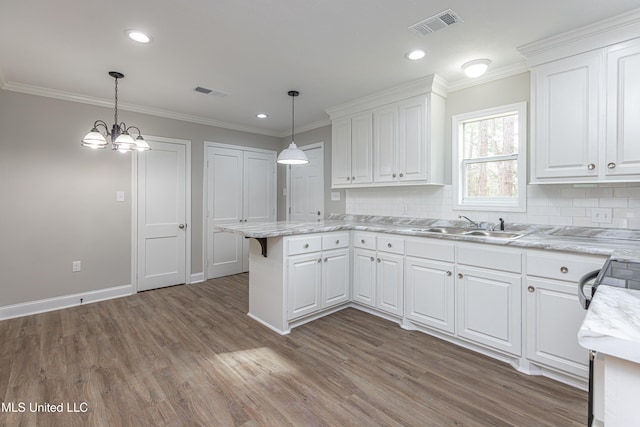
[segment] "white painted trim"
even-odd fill
[[[307,131],[312,130],[326,126],[331,125],[331,120],[327,118],[323,120],[317,121],[300,127],[296,127],[295,132],[296,130],[296,135]],[[281,132],[278,136],[281,138],[286,138],[291,136],[291,131],[289,129]]]
[[[281,132],[260,128],[249,127],[199,116],[158,109],[132,104],[118,103],[119,110],[123,110],[194,123],[269,136],[278,137]],[[113,108],[113,101],[110,99],[105,99],[93,97],[76,93],[63,91],[19,83],[5,81],[0,88],[5,90],[63,100],[109,108]]]
[[[143,135],[144,140],[184,145],[185,147],[185,216],[187,226],[185,240],[185,284],[191,284],[191,243],[192,237],[191,216],[191,189],[192,185],[191,180],[191,141],[187,140],[147,135]],[[138,176],[137,159],[137,151],[132,158],[132,187],[131,191],[132,217],[132,228],[131,281],[134,289],[137,293],[138,285],[137,275],[138,267],[137,252],[138,246],[138,229],[137,225],[138,213],[137,200],[138,202],[138,191],[137,180]]]
[[[202,226],[203,234],[202,251],[203,257],[202,262],[203,268],[202,277],[203,281],[209,280],[207,263],[208,257],[208,246],[207,241],[210,231],[208,225],[208,174],[207,165],[209,148],[223,148],[269,154],[274,155],[274,164],[277,157],[277,151],[265,149],[255,148],[247,146],[227,144],[223,143],[208,141],[204,141],[203,154],[203,198],[203,209],[202,214],[203,222]],[[276,209],[276,219],[277,217],[277,171],[274,166],[274,183],[276,187],[275,192],[274,208]]]
[[[6,77],[3,70],[1,66],[0,67],[0,89],[5,90],[7,83]]]
[[[291,332],[290,328],[286,330],[280,330],[273,326],[267,323],[261,319],[250,313],[247,313],[247,316],[264,326],[280,335],[287,335]]]
[[[44,299],[22,303],[0,307],[0,320],[2,320],[58,310],[90,303],[128,296],[135,293],[133,285],[130,284],[98,290]]]
[[[516,49],[527,58],[530,67],[565,57],[604,47],[613,44],[637,38],[640,33],[640,7],[630,12],[626,12],[608,19],[570,31],[521,46]]]
[[[509,77],[529,71],[526,61],[521,61],[521,62],[495,69],[476,79],[466,78],[452,82],[448,85],[449,93],[498,80]]]
[[[291,169],[291,165],[289,165],[286,170],[286,176],[285,181],[286,185],[285,206],[286,221],[290,221],[291,193],[291,177],[290,173]],[[322,182],[324,183],[324,170],[325,165],[324,156],[324,140],[319,142],[297,147],[303,151],[319,148],[323,149],[322,150],[323,167],[322,168]],[[327,213],[324,204],[326,202],[324,184],[323,187],[322,193],[323,207],[323,213]]]
[[[197,273],[192,273],[190,279],[189,283],[191,284],[200,283],[205,281],[204,274],[204,270],[203,272]]]

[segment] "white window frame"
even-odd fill
[[[466,113],[452,116],[452,157],[453,163],[452,167],[453,187],[453,210],[493,211],[502,212],[526,212],[527,142],[527,102],[520,102]],[[468,122],[502,116],[509,113],[518,113],[518,154],[501,156],[495,156],[485,159],[474,159],[471,163],[463,158],[463,125]],[[473,198],[473,200],[464,198],[465,190],[464,186],[466,181],[464,175],[465,171],[464,164],[493,161],[517,159],[518,177],[518,198]]]

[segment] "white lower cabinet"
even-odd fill
[[[287,319],[292,320],[315,313],[350,300],[350,241],[348,233],[330,233],[319,236],[290,238],[287,242],[288,254],[294,254],[287,257],[287,275],[286,279],[287,295]],[[318,251],[320,247],[333,249]]]
[[[364,305],[374,308],[399,316],[403,316],[404,306],[403,302],[404,298],[404,239],[387,235],[377,237],[372,233],[355,233],[354,238],[353,261],[353,300]],[[369,249],[373,247],[381,248],[377,250]]]
[[[455,283],[453,274],[454,264],[412,257],[407,257],[405,261],[405,281],[407,297],[407,318],[418,323],[449,333],[455,333]]]
[[[521,355],[521,279],[518,275],[464,266],[458,266],[457,271],[458,305],[457,328],[457,334],[462,337],[507,353],[517,356]]]

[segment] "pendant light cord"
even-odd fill
[[[293,95],[291,96],[292,100],[292,134],[291,139],[293,143],[294,141],[294,103],[295,95]]]

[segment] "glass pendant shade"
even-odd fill
[[[107,142],[104,136],[94,127],[90,132],[85,135],[81,142],[81,146],[97,149],[103,149],[107,147]]]
[[[150,150],[150,146],[149,145],[142,137],[143,136],[138,136],[135,141],[136,145],[136,150],[141,151],[146,151]]]
[[[296,144],[292,141],[288,148],[283,150],[279,155],[277,159],[277,163],[281,164],[285,164],[296,165],[310,163],[305,153],[301,150],[297,148]]]
[[[130,151],[136,148],[136,143],[133,139],[127,132],[123,132],[117,137],[113,143],[115,149],[122,152],[125,151]]]

